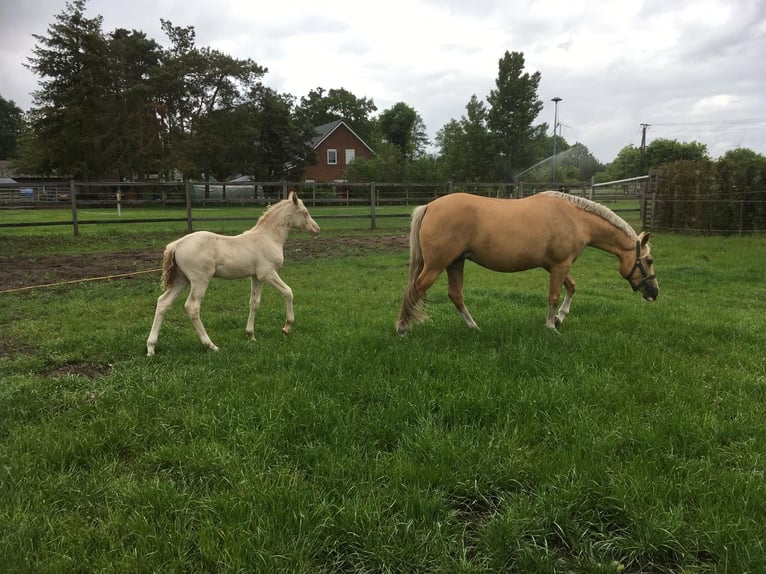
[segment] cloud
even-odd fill
[[[651,123],[647,136],[706,143],[714,157],[739,144],[766,155],[766,63],[766,5],[760,0],[703,0],[695,2],[580,0],[471,0],[393,0],[381,5],[341,0],[328,5],[307,0],[282,0],[276,3],[228,2],[225,6],[200,0],[134,0],[130,3],[92,0],[86,6],[87,17],[102,15],[105,33],[119,27],[141,30],[162,44],[168,44],[159,24],[163,18],[178,26],[194,25],[199,46],[208,46],[239,58],[250,58],[270,70],[263,81],[275,90],[300,98],[315,88],[345,88],[359,97],[373,98],[380,112],[402,100],[415,109],[423,119],[431,137],[451,119],[460,119],[472,94],[483,100],[493,88],[504,51],[523,51],[528,71],[542,73],[538,94],[545,106],[537,122],[553,123],[553,96],[561,97],[559,115],[566,141],[584,143],[600,161],[610,162],[625,145],[640,143],[640,123]],[[28,110],[38,79],[22,66],[36,45],[32,34],[44,34],[64,7],[64,0],[11,0],[0,5],[0,64],[4,72],[0,94]]]

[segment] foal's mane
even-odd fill
[[[634,229],[628,223],[607,207],[583,197],[568,194],[556,191],[545,191],[544,194],[564,200],[569,202],[577,207],[594,214],[600,217],[624,232],[632,239],[636,239],[637,235]]]
[[[290,202],[287,200],[283,200],[271,205],[270,205],[262,215],[258,219],[255,226],[251,229],[255,229],[262,225],[264,225],[276,216],[277,212],[279,212]]]

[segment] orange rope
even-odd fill
[[[104,276],[91,278],[79,279],[46,284],[27,286],[24,287],[0,290],[0,294],[24,291],[33,289],[53,287],[63,285],[102,280],[125,277],[136,275],[161,271],[161,268],[148,270]]]

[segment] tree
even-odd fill
[[[314,152],[306,144],[313,134],[301,130],[291,117],[292,96],[281,95],[261,84],[252,89],[247,100],[233,108],[216,109],[197,118],[191,125],[192,136],[185,140],[183,152],[194,168],[188,175],[196,177],[206,176],[221,180],[233,175],[246,174],[258,180],[288,179],[291,174],[298,178],[306,162],[312,158]]]
[[[612,181],[647,175],[650,170],[655,169],[663,164],[686,160],[691,161],[709,159],[706,145],[697,142],[681,143],[676,140],[662,139],[656,139],[646,146],[642,170],[641,150],[632,144],[623,148],[612,162],[608,164],[605,171],[598,177],[598,181]]]
[[[7,160],[11,158],[15,155],[18,140],[23,126],[23,111],[11,100],[7,100],[0,95],[0,160]]]
[[[592,154],[584,144],[577,142],[570,148],[566,149],[566,153],[561,162],[563,166],[571,165],[577,168],[577,179],[580,181],[590,181],[592,177],[604,167]]]
[[[437,133],[437,141],[448,178],[460,181],[478,181],[491,179],[498,170],[502,172],[504,167],[510,169],[504,162],[505,156],[499,154],[499,143],[494,134],[490,133],[488,126],[488,115],[486,107],[474,94],[466,106],[466,115],[462,116],[460,121],[452,120]]]
[[[315,159],[315,151],[306,144],[314,135],[313,126],[298,124],[292,120],[293,102],[292,96],[278,94],[271,89],[260,86],[251,95],[250,103],[255,113],[251,120],[255,134],[255,152],[251,157],[252,165],[247,172],[264,179],[288,178],[292,177],[297,178],[302,175],[304,166]]]
[[[343,88],[337,89],[330,89],[327,93],[323,88],[319,87],[300,99],[300,103],[294,111],[293,117],[300,125],[310,125],[314,127],[338,120],[344,120],[358,136],[367,142],[371,142],[373,130],[373,122],[370,115],[378,109],[372,99],[360,98]]]
[[[381,113],[378,119],[378,123],[383,139],[399,148],[402,159],[411,161],[423,155],[428,142],[423,121],[415,109],[402,102],[400,102]]]
[[[108,36],[108,57],[111,81],[106,87],[105,112],[108,116],[110,127],[103,147],[102,170],[104,174],[110,173],[118,178],[139,176],[162,171],[162,152],[160,135],[162,126],[156,111],[157,76],[162,58],[162,48],[142,32],[117,29]]]
[[[193,159],[199,155],[187,155],[186,151],[198,149],[199,144],[187,140],[201,136],[199,130],[203,126],[210,127],[211,123],[205,119],[209,114],[220,118],[224,115],[222,110],[231,110],[245,103],[251,91],[259,85],[259,79],[268,71],[250,59],[237,59],[206,47],[200,48],[196,47],[196,32],[192,26],[183,27],[173,26],[170,21],[161,20],[162,27],[172,44],[163,55],[163,66],[156,80],[158,93],[157,112],[162,124],[162,139],[166,170],[179,169],[185,173],[196,173],[205,169]],[[215,141],[226,146],[226,141],[220,139]]]
[[[598,179],[605,181],[613,181],[635,177],[642,175],[646,175],[646,173],[641,173],[641,150],[631,144],[621,149],[613,161],[607,165],[606,169]]]
[[[706,145],[695,141],[687,143],[683,143],[673,140],[660,138],[652,141],[646,148],[644,164],[648,170],[665,163],[684,160],[693,161],[706,159],[710,159],[708,154]]]
[[[525,61],[522,53],[506,51],[504,57],[499,60],[499,70],[496,86],[487,98],[490,107],[487,117],[488,128],[497,138],[499,152],[503,155],[505,164],[512,170],[516,171],[534,163],[535,157],[535,147],[534,142],[545,136],[544,125],[535,127],[531,124],[536,119],[543,107],[542,101],[538,99],[537,91],[540,80],[540,71],[533,74],[523,73]]]
[[[201,172],[198,153],[203,141],[193,142],[194,137],[225,148],[230,143],[224,138],[211,138],[193,129],[211,129],[210,115],[225,123],[225,110],[232,110],[243,103],[266,70],[249,59],[239,60],[212,49],[196,47],[194,27],[174,27],[168,20],[161,23],[172,44],[166,51],[142,32],[118,29],[106,36],[101,31],[102,17],[85,18],[85,0],[73,0],[50,27],[46,36],[35,36],[37,44],[27,66],[41,77],[40,88],[34,95],[34,106],[29,115],[29,129],[22,139],[23,163],[37,173],[55,173],[79,178],[130,177],[181,170],[183,174]],[[209,150],[210,155],[220,157],[226,153],[220,149]]]
[[[92,158],[100,156],[104,135],[108,131],[109,123],[104,108],[105,86],[110,82],[109,69],[105,57],[107,44],[101,32],[101,16],[91,19],[84,17],[85,0],[75,0],[66,3],[66,10],[58,15],[54,24],[49,27],[47,36],[33,35],[38,42],[33,51],[34,56],[28,59],[28,67],[40,77],[40,89],[33,93],[33,108],[29,114],[33,142],[28,143],[37,147],[37,162],[36,171],[85,178],[95,175]]]

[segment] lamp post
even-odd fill
[[[553,134],[553,146],[552,169],[552,175],[553,183],[557,182],[556,181],[556,155],[557,139],[558,117],[558,103],[563,99],[559,97],[555,97],[550,101],[553,101],[555,105],[554,119]]]

